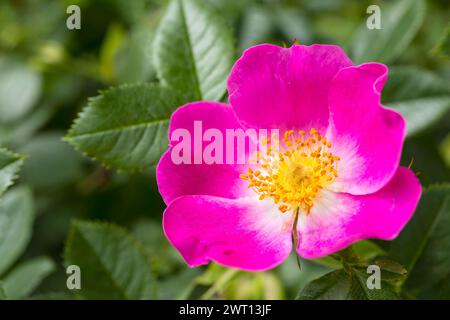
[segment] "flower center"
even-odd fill
[[[281,212],[301,210],[308,214],[313,206],[315,198],[320,190],[330,185],[337,176],[337,162],[341,159],[330,152],[331,143],[316,130],[312,128],[308,134],[303,131],[294,132],[293,130],[285,132],[284,137],[280,140],[272,138],[267,138],[267,150],[263,152],[256,152],[256,163],[253,170],[250,166],[247,174],[241,174],[241,178],[248,181],[248,187],[253,189],[259,195],[260,200],[271,197]]]

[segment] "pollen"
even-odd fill
[[[259,196],[260,201],[267,198],[272,199],[281,213],[300,211],[309,214],[319,191],[327,187],[336,179],[338,171],[337,166],[340,158],[331,153],[331,142],[321,135],[316,129],[312,128],[309,132],[291,130],[286,132],[281,139],[268,138],[264,143],[266,147],[263,152],[259,151],[255,154],[252,166],[248,168],[248,172],[239,176],[248,182],[248,187],[253,189]]]

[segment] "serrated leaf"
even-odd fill
[[[21,187],[9,191],[0,201],[0,276],[8,269],[24,251],[28,243],[32,233],[32,227],[34,220],[34,214],[33,201],[31,193],[27,188]]]
[[[419,298],[434,299],[446,299],[450,298],[450,271],[449,267],[450,263],[450,230],[448,226],[450,225],[450,184],[446,184],[432,187],[424,191],[418,207],[412,219],[398,237],[392,244],[390,251],[390,258],[404,264],[410,274],[405,284],[405,288],[411,293]]]
[[[206,1],[194,0],[172,0],[169,5],[157,31],[153,45],[153,59],[157,74],[162,83],[187,94],[189,100],[209,100],[216,101],[221,99],[225,92],[227,78],[233,62],[234,50],[232,34],[220,17],[206,6]]]
[[[430,72],[412,67],[400,67],[391,69],[386,86],[383,90],[383,103],[387,106],[399,111],[406,118],[407,124],[408,136],[411,136],[425,129],[440,119],[450,110],[450,84]]]
[[[19,171],[23,163],[23,157],[19,155],[13,153],[5,149],[0,148],[0,197],[4,193],[9,186],[11,186]]]
[[[81,270],[81,287],[80,294],[89,299],[155,299],[155,280],[152,273],[149,261],[139,243],[126,231],[116,226],[100,223],[77,221],[72,224],[65,252],[65,260],[67,265],[78,265]]]
[[[309,283],[300,293],[297,299],[304,300],[389,300],[396,299],[397,296],[389,284],[383,281],[382,280],[381,289],[369,289],[367,286],[367,280],[370,275],[355,269],[351,269],[347,272],[341,269],[329,273]]]
[[[392,61],[400,55],[408,46],[413,39],[422,24],[426,7],[424,0],[398,0],[392,3],[380,6],[381,16],[381,29],[368,29],[366,23],[366,19],[370,16],[366,16],[353,42],[353,59],[356,63],[360,63],[370,61],[377,61],[387,63]]]
[[[3,280],[3,288],[8,299],[20,299],[28,297],[40,284],[44,278],[45,278],[54,271],[56,267],[53,261],[47,257],[39,257],[24,262],[13,269]]]
[[[36,72],[32,70],[19,61],[9,58],[0,57],[0,123],[11,122],[17,120],[28,112],[36,102],[39,97],[41,86],[41,76]]]
[[[65,139],[77,149],[91,157],[100,161],[107,166],[117,169],[130,171],[147,169],[151,166],[156,164],[162,154],[167,148],[167,132],[170,115],[176,108],[182,104],[181,98],[170,90],[153,85],[145,84],[137,84],[135,85],[126,85],[110,89],[92,99],[76,120]]]

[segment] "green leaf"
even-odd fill
[[[5,149],[0,148],[0,196],[5,192],[8,187],[12,185],[14,181],[17,177],[18,172],[24,161],[23,157],[17,154],[15,154]]]
[[[6,299],[6,295],[4,290],[3,288],[3,284],[4,283],[0,282],[0,300],[4,300]]]
[[[91,157],[100,161],[106,166],[121,170],[144,170],[156,164],[162,154],[167,148],[167,132],[170,115],[182,102],[177,94],[168,89],[148,84],[137,84],[135,85],[125,85],[107,90],[100,95],[90,100],[88,105],[78,117],[65,139],[77,149]]]
[[[353,46],[353,59],[356,63],[360,63],[370,61],[378,61],[386,63],[393,61],[398,56],[407,49],[422,24],[426,7],[424,0],[399,0],[388,5],[380,7],[381,15],[381,29],[368,29],[366,23],[366,19],[370,16],[366,16],[355,38]]]
[[[153,59],[157,74],[162,83],[182,92],[189,94],[189,100],[209,100],[216,101],[221,99],[225,92],[227,78],[233,62],[234,46],[232,34],[219,16],[206,6],[204,1],[194,0],[172,0],[163,19],[156,33],[153,48]]]
[[[16,188],[8,192],[0,201],[0,275],[9,268],[24,251],[30,239],[32,232],[32,227],[34,220],[34,214],[33,201],[31,193],[27,188]]]
[[[39,74],[32,70],[22,63],[14,59],[0,57],[0,123],[11,122],[17,120],[27,113],[33,106],[39,97],[41,89],[41,78]]]
[[[287,292],[287,298],[290,299],[295,298],[300,290],[304,288],[309,282],[319,277],[320,277],[333,270],[326,266],[316,263],[316,260],[307,260],[301,259],[300,263],[301,265],[301,270],[299,270],[296,254],[292,253],[280,266],[277,270]],[[342,268],[342,264],[336,267],[338,268]],[[337,260],[331,259],[335,261]]]
[[[370,275],[355,269],[350,269],[349,273],[341,269],[329,273],[309,283],[300,293],[297,299],[304,300],[389,300],[396,299],[397,296],[390,285],[382,280],[381,289],[368,289],[367,284],[367,280]]]
[[[250,47],[266,41],[271,37],[272,31],[274,27],[274,19],[271,19],[271,12],[267,8],[260,6],[250,6],[246,10],[242,20],[242,26],[239,33],[239,50],[242,51]]]
[[[57,131],[48,131],[45,133],[36,135],[19,150],[23,153],[27,154],[28,158],[21,172],[21,181],[38,188],[45,188],[61,186],[77,180],[80,176],[82,172],[81,163],[81,156],[77,153],[67,144],[60,140],[64,133]]]
[[[450,270],[448,267],[450,264],[450,230],[448,227],[450,224],[450,184],[433,186],[425,190],[423,194],[418,207],[412,219],[391,246],[390,253],[390,257],[406,266],[409,276],[405,284],[406,290],[419,298],[434,299],[450,298]]]
[[[3,280],[3,287],[8,299],[20,299],[28,297],[40,284],[44,278],[45,278],[54,271],[56,266],[50,258],[46,257],[39,257],[24,262],[19,265],[10,272]]]
[[[141,245],[127,232],[116,226],[100,223],[77,221],[72,224],[65,252],[65,260],[67,265],[78,265],[81,270],[81,295],[89,299],[155,299],[155,280],[152,273],[149,261]]]
[[[450,22],[447,27],[437,45],[433,48],[432,53],[438,57],[442,57],[446,59],[450,59]]]
[[[400,67],[391,69],[391,71],[386,86],[383,90],[383,103],[387,106],[401,112],[407,121],[408,136],[411,136],[425,129],[440,119],[447,113],[450,108],[450,84],[430,72],[412,67]]]
[[[151,59],[151,53],[154,36],[154,26],[141,23],[135,26],[130,32],[127,38],[118,50],[115,60],[115,71],[117,79],[121,82],[132,83],[145,81],[155,77],[155,71]]]
[[[363,261],[369,261],[381,255],[385,255],[386,253],[385,251],[372,241],[368,240],[362,240],[352,245],[352,249],[359,258]]]

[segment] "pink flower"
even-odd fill
[[[198,102],[187,104],[173,113],[170,123],[169,140],[176,129],[182,128],[193,134],[194,121],[202,121],[203,129],[215,128],[225,135],[226,129],[280,129],[280,138],[272,142],[282,150],[278,155],[269,150],[259,155],[261,162],[248,164],[173,164],[171,153],[177,141],[172,140],[170,148],[162,157],[157,168],[157,179],[160,193],[168,206],[163,215],[163,225],[166,236],[191,267],[202,265],[212,260],[226,266],[255,271],[265,270],[277,266],[290,254],[294,242],[299,255],[305,258],[316,258],[336,252],[361,239],[372,238],[390,240],[396,237],[411,217],[421,196],[421,186],[412,171],[399,165],[405,134],[405,120],[398,112],[383,107],[380,102],[382,89],[387,77],[387,67],[379,63],[366,63],[356,67],[339,47],[329,45],[295,46],[285,48],[266,44],[248,48],[233,67],[228,82],[229,104],[210,102]],[[192,145],[192,158],[198,152]]]

